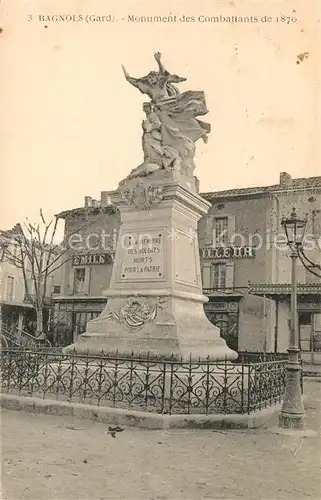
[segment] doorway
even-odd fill
[[[312,350],[311,342],[312,338],[312,313],[308,312],[299,312],[299,347],[301,351],[308,352]]]
[[[77,312],[73,313],[72,318],[72,326],[73,338],[73,342],[76,342],[78,336],[86,331],[86,327],[88,322],[89,321],[96,318],[97,317],[101,314],[99,311],[84,311],[82,312]]]

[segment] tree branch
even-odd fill
[[[319,269],[321,272],[321,265],[318,264],[309,259],[306,255],[303,249],[300,249],[299,253],[301,253],[301,254],[305,260],[309,263],[311,267]]]
[[[303,252],[302,251],[300,252],[299,250],[298,254],[299,258],[305,269],[313,275],[319,278],[321,278],[321,272],[319,273],[311,269],[314,268],[319,269],[321,270],[321,267],[318,265],[312,263],[309,267],[304,260],[303,256],[306,258]],[[313,262],[308,259],[305,259],[309,262]]]
[[[48,272],[48,276],[50,276],[52,273],[60,268],[70,260],[70,257],[67,258],[67,259],[62,262],[54,268],[52,269]]]

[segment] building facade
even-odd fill
[[[281,173],[279,184],[265,187],[237,189],[201,194],[212,204],[208,214],[200,220],[198,230],[203,289],[209,300],[204,306],[205,312],[210,321],[217,325],[230,347],[240,351],[286,351],[289,340],[290,298],[290,258],[281,224],[282,216],[290,214],[292,207],[296,207],[298,215],[309,214],[307,231],[311,237],[309,257],[320,262],[321,251],[318,245],[320,235],[321,177],[298,179],[292,179],[288,173]],[[86,196],[84,207],[63,212],[58,216],[65,220],[65,239],[78,238],[78,242],[69,249],[70,258],[64,267],[60,295],[54,297],[58,336],[64,344],[72,343],[85,329],[87,321],[99,315],[106,302],[102,292],[109,287],[120,219],[116,209],[107,204],[107,192],[102,192],[100,201],[96,201]],[[309,353],[318,351],[319,347],[321,308],[321,280],[309,273],[298,261],[300,339],[301,349]]]
[[[21,270],[2,256],[0,263],[0,329],[10,330],[14,328],[23,329],[26,325],[28,323],[34,320],[33,315],[33,309],[31,305],[25,303],[25,289],[23,276]],[[5,231],[1,231],[1,237],[10,247],[11,253],[14,255],[18,250],[13,241],[7,236]]]
[[[72,343],[80,333],[85,331],[87,322],[100,314],[107,302],[102,292],[108,288],[111,277],[113,261],[120,222],[119,213],[111,206],[106,205],[105,200],[96,201],[90,197],[86,197],[84,207],[62,212],[57,216],[65,221],[65,232],[64,239],[69,256],[62,270],[62,279],[59,295],[54,295],[54,335],[56,343],[67,345]]]
[[[308,221],[306,234],[309,258],[315,262],[321,262],[320,236],[321,232],[320,215],[321,197],[321,177],[302,179],[293,179],[286,173],[281,173],[279,185],[255,188],[247,188],[214,193],[206,193],[202,195],[211,202],[212,206],[206,217],[200,222],[199,235],[204,291],[209,297],[209,302],[204,306],[209,319],[218,325],[222,324],[227,341],[239,350],[250,350],[282,352],[287,349],[289,340],[291,261],[285,236],[281,224],[282,216],[289,216],[294,206],[298,215],[307,216]],[[307,353],[320,351],[321,286],[320,279],[304,268],[303,264],[298,260],[297,267],[297,275],[299,284],[298,304],[300,336],[300,348]]]

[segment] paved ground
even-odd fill
[[[99,500],[103,499],[142,500],[195,500],[212,499],[299,500],[309,498],[316,500],[321,498],[320,454],[321,450],[320,417],[321,397],[321,378],[305,380],[307,418],[307,426],[317,431],[317,437],[303,439],[298,437],[274,435],[264,429],[256,430],[224,431],[194,430],[151,431],[127,428],[114,438],[108,434],[106,425],[72,418],[39,415],[3,410],[2,417],[2,480],[3,500]]]

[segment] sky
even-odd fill
[[[141,137],[142,105],[146,97],[126,82],[121,69],[122,63],[132,76],[140,77],[157,68],[153,55],[157,51],[161,52],[164,65],[170,71],[188,79],[179,85],[180,90],[204,90],[209,111],[204,119],[211,123],[212,130],[207,144],[197,142],[195,174],[199,177],[201,192],[278,183],[280,171],[288,171],[294,178],[321,175],[319,142],[320,132],[320,11],[318,0],[291,1],[270,1],[158,0],[0,0],[1,23],[0,46],[1,77],[0,82],[1,150],[1,204],[0,229],[7,229],[27,218],[38,221],[40,206],[47,217],[64,210],[82,206],[86,195],[99,199],[101,191],[116,189],[119,182],[142,161]],[[129,20],[129,16],[157,16],[176,16],[176,22],[149,23]],[[66,15],[83,16],[84,21],[54,22],[45,16]],[[259,22],[227,22],[227,16],[256,16]],[[221,16],[221,23],[202,22],[206,17]],[[113,16],[114,22],[99,21],[99,16]],[[195,22],[186,22],[186,16],[195,17]],[[85,22],[88,15],[97,21]]]

